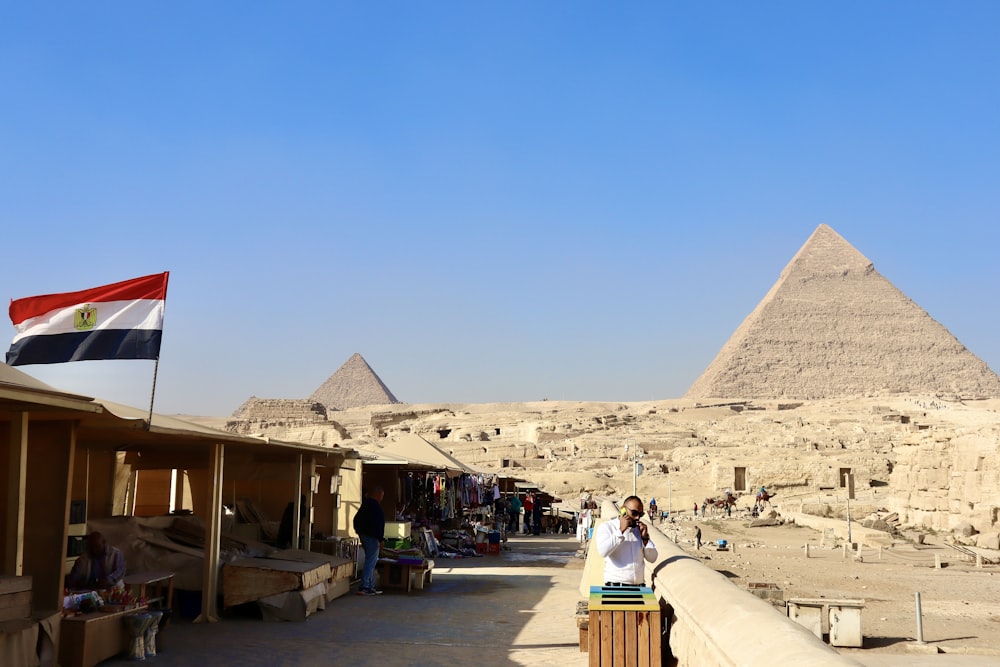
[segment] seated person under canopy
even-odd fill
[[[74,590],[101,590],[123,587],[123,578],[125,574],[125,560],[120,550],[113,546],[108,545],[103,535],[96,531],[88,534],[86,548],[76,561],[67,579],[67,587]]]

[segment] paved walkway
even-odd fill
[[[163,649],[155,659],[157,667],[208,664],[224,667],[295,667],[339,665],[392,667],[414,665],[463,665],[586,666],[588,654],[580,652],[574,615],[584,560],[576,555],[578,544],[574,536],[544,535],[510,538],[508,550],[499,555],[464,559],[437,559],[432,582],[425,590],[407,593],[388,591],[379,597],[342,596],[302,623],[264,622],[258,618],[225,616],[218,624],[197,624],[175,619],[165,631]],[[101,664],[107,666],[136,664],[122,657]]]

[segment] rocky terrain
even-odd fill
[[[599,403],[544,401],[531,403],[386,405],[329,412],[325,417],[303,408],[298,419],[241,417],[214,421],[231,429],[302,442],[377,450],[381,442],[403,434],[417,434],[457,459],[485,470],[533,481],[565,501],[587,494],[618,497],[632,493],[634,453],[642,472],[633,479],[640,496],[657,498],[660,508],[687,509],[729,489],[747,501],[763,484],[781,505],[823,515],[841,514],[850,483],[859,508],[897,512],[902,527],[953,532],[966,543],[989,539],[998,531],[1000,463],[996,455],[1000,436],[1000,400],[963,401],[923,396],[898,396],[893,398],[804,401],[743,401],[704,405],[688,399],[632,403]]]

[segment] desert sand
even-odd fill
[[[839,649],[846,654],[876,652],[901,653],[915,650],[917,631],[914,593],[921,593],[924,651],[1000,657],[1000,566],[980,567],[930,534],[922,545],[902,540],[887,540],[884,547],[862,546],[860,561],[853,551],[844,556],[843,540],[829,536],[834,530],[823,531],[787,523],[783,525],[751,528],[743,507],[731,519],[719,514],[702,519],[692,517],[690,509],[675,516],[675,521],[660,521],[659,528],[688,552],[702,559],[705,565],[723,574],[736,586],[749,589],[751,583],[777,585],[783,598],[863,599],[866,603],[862,615],[864,649]],[[700,550],[695,547],[694,526],[701,526],[703,545]],[[718,539],[725,539],[731,548],[725,552],[716,548]],[[935,568],[935,555],[941,559],[943,568]],[[810,554],[806,559],[805,547],[808,543]],[[775,608],[784,613],[779,601]]]

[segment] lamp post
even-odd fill
[[[634,438],[625,439],[625,450],[628,455],[632,465],[633,475],[632,496],[637,495],[638,458],[638,452],[636,447]]]
[[[844,473],[844,485],[847,492],[846,508],[847,522],[847,535],[848,543],[853,549],[853,544],[851,528],[850,503],[850,492],[849,473]]]

